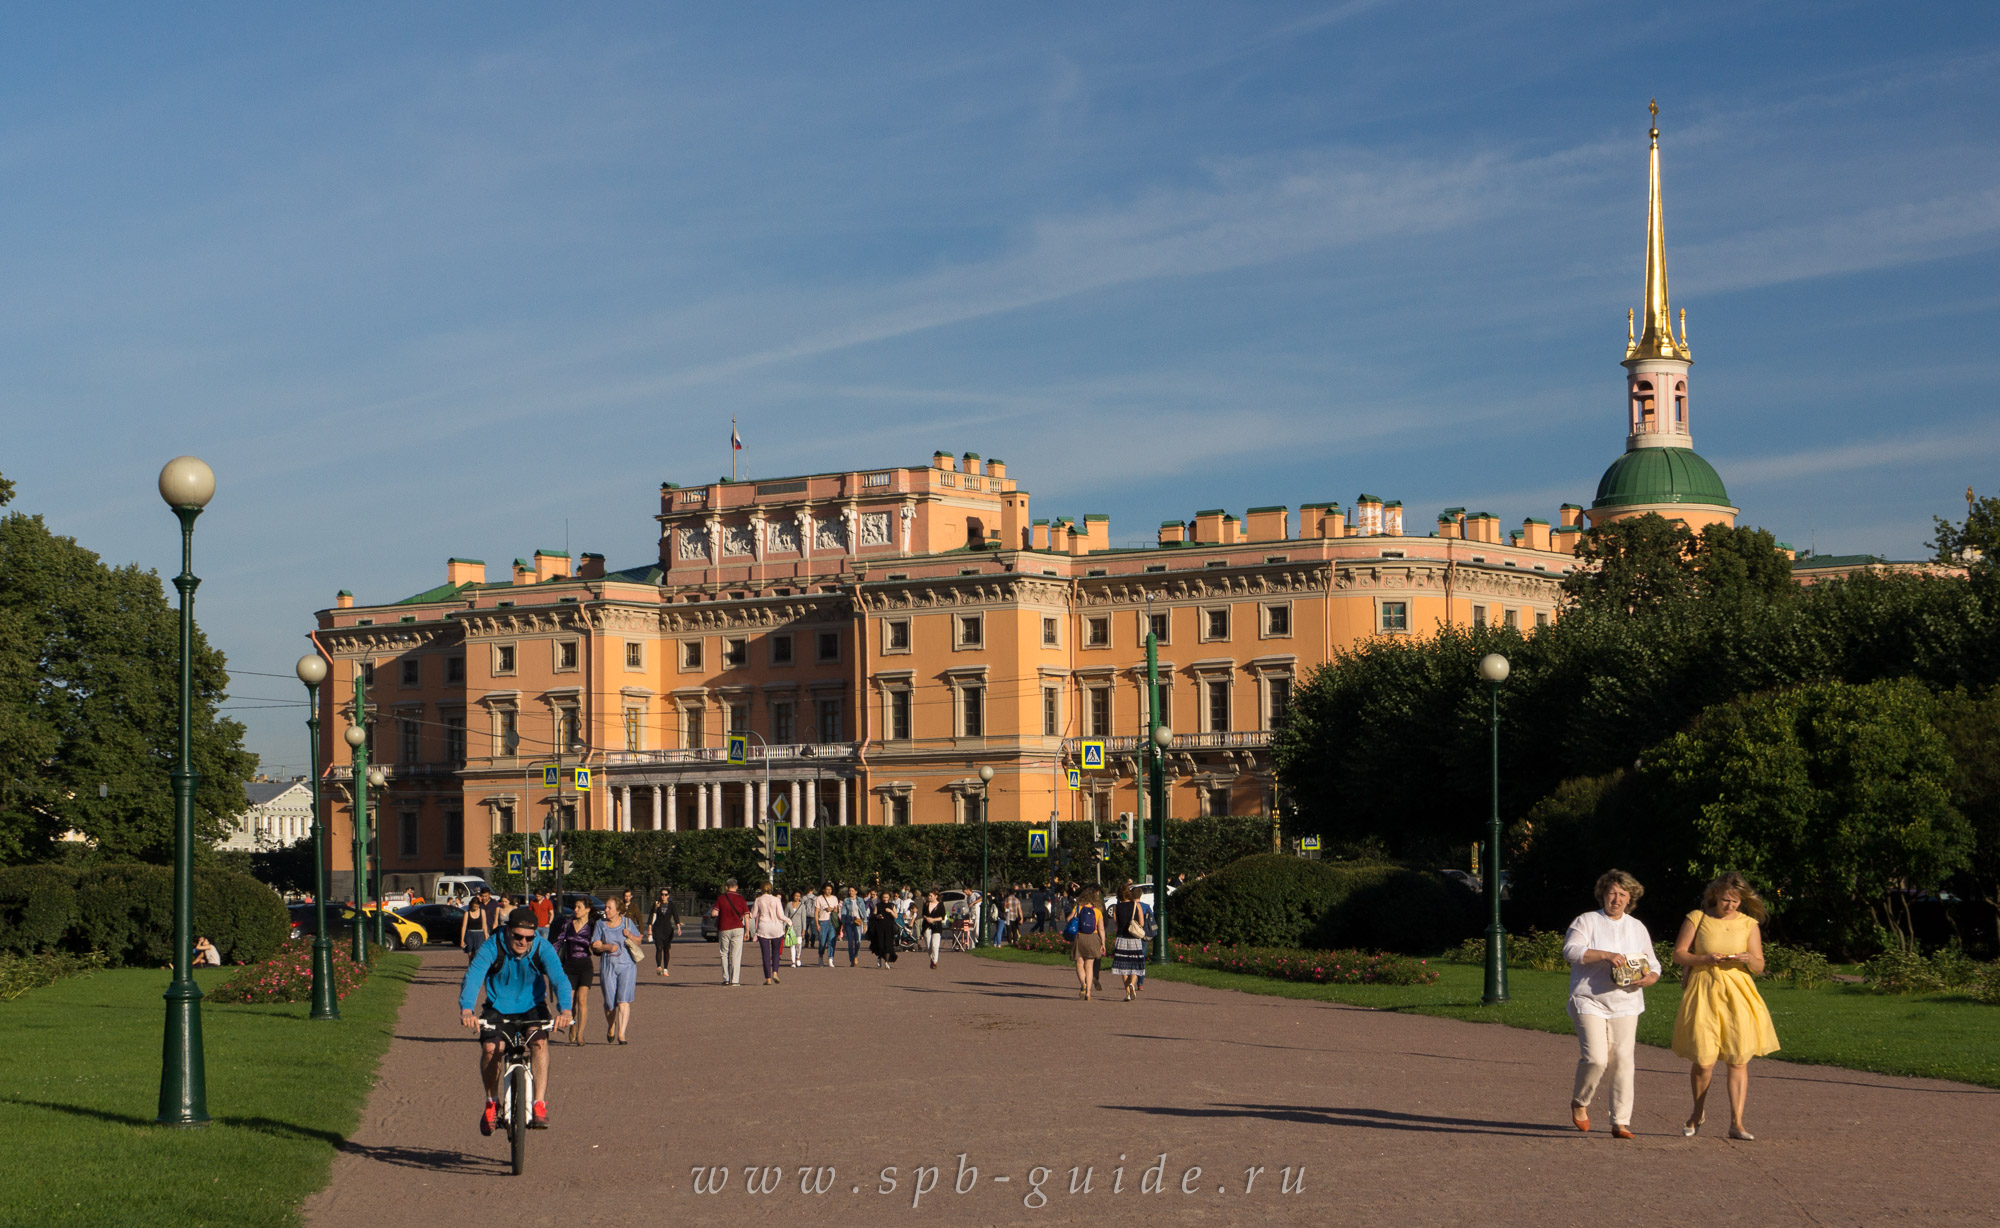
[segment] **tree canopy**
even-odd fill
[[[1654,613],[1683,608],[1695,602],[1741,604],[1785,599],[1792,596],[1791,563],[1767,530],[1711,524],[1694,534],[1682,523],[1650,513],[1600,526],[1583,535],[1576,554],[1581,566],[1564,577],[1565,615]]]

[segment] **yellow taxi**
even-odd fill
[[[393,907],[385,911],[384,938],[389,944],[407,950],[421,949],[429,940],[427,932],[423,926],[400,915]],[[371,904],[363,906],[362,912],[367,919],[366,923],[372,934],[375,907]],[[342,906],[342,920],[351,924],[356,916],[352,907]]]

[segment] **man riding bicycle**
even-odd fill
[[[509,914],[504,929],[481,944],[466,971],[460,994],[461,1021],[465,1027],[477,1030],[485,1025],[550,1023],[558,1029],[571,1025],[572,988],[553,947],[537,934],[538,920],[532,907],[517,907]],[[480,1066],[487,1097],[480,1121],[481,1135],[492,1135],[497,1121],[503,1043],[497,1035],[482,1036]],[[547,1128],[548,1032],[537,1032],[530,1045],[530,1065],[534,1089],[531,1128]],[[553,986],[560,1013],[550,1021],[547,999]],[[485,990],[485,1006],[474,1014],[481,988]]]

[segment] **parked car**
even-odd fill
[[[392,910],[396,914],[416,923],[424,929],[429,944],[457,945],[465,912],[455,905],[442,903],[425,903]]]
[[[428,936],[423,926],[401,916],[393,909],[385,912],[385,939],[392,945],[411,950],[419,948],[427,942]],[[317,933],[317,907],[311,903],[288,906],[290,922],[290,937],[296,939],[312,936]],[[327,904],[329,936],[338,939],[351,939],[356,913],[351,904]],[[363,909],[368,918],[372,934],[373,905]]]
[[[482,876],[472,875],[441,875],[435,881],[433,892],[436,902],[450,903],[463,905],[471,900],[480,889],[490,886]]]
[[[385,928],[384,933],[385,941],[406,950],[414,950],[426,945],[429,940],[427,932],[422,925],[402,916],[394,909],[386,909],[384,913]],[[375,907],[371,904],[364,906],[363,911],[371,928]],[[352,910],[343,905],[342,918],[351,921],[353,914]]]

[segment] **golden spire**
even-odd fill
[[[1690,356],[1685,343],[1675,341],[1668,288],[1658,150],[1657,101],[1653,99],[1648,106],[1654,125],[1650,130],[1648,218],[1643,330],[1636,341],[1628,344],[1628,357],[1664,357],[1688,360]]]

